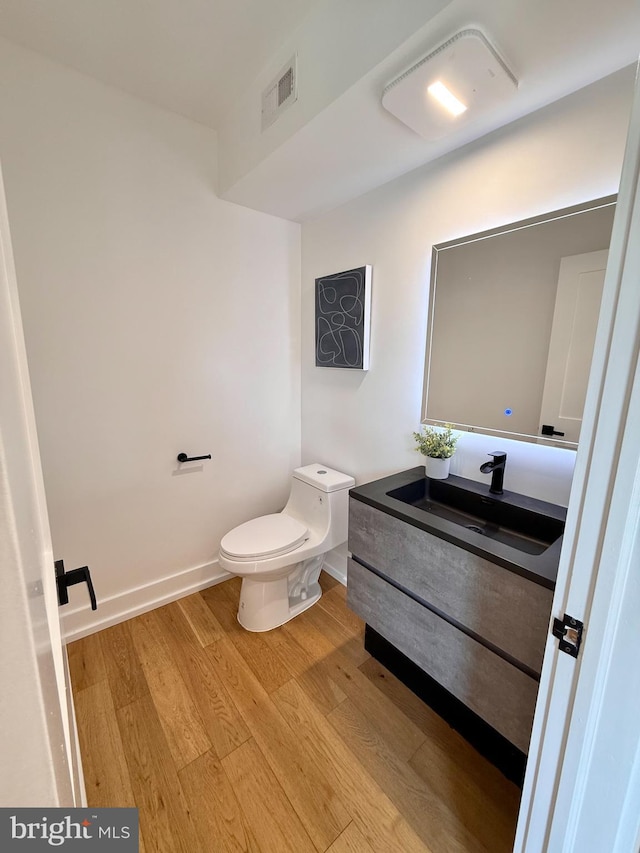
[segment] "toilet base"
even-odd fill
[[[276,580],[258,581],[243,577],[237,619],[241,626],[250,632],[264,632],[279,627],[305,611],[321,598],[322,592],[318,580],[324,560],[324,554],[292,567],[292,573]]]

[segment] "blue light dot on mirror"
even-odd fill
[[[510,408],[506,408],[504,411],[505,416],[510,416],[513,414],[513,410]]]

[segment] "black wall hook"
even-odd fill
[[[184,453],[179,453],[176,460],[180,463],[210,459],[212,458],[211,454],[200,456],[193,457],[189,457]]]

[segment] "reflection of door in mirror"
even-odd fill
[[[541,431],[544,424],[552,428],[552,435],[557,435],[565,441],[578,442],[599,313],[608,251],[603,250],[561,258],[560,268],[540,418]]]

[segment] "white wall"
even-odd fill
[[[421,463],[422,459],[414,450],[411,434],[420,422],[431,246],[438,243],[617,191],[633,88],[632,67],[607,78],[423,168],[414,171],[303,226],[302,305],[302,462],[316,459],[355,476],[359,484]],[[373,264],[371,347],[371,367],[367,374],[314,367],[314,278],[364,264]],[[565,505],[568,500],[575,453],[570,451],[464,433],[452,466],[453,473],[488,482],[478,469],[489,451],[504,449],[509,453],[505,482],[508,489]],[[493,330],[487,317],[487,334]]]
[[[74,588],[70,607],[81,611],[65,621],[70,632],[122,616],[128,608],[143,607],[211,580],[219,571],[215,563],[220,537],[231,527],[257,513],[279,509],[287,496],[289,474],[300,455],[299,360],[299,226],[225,202],[215,194],[216,137],[212,131],[146,104],[0,40],[0,145],[55,553],[70,568],[90,564],[101,607],[93,618],[83,588]],[[213,455],[212,461],[180,471],[174,459],[178,452]]]

